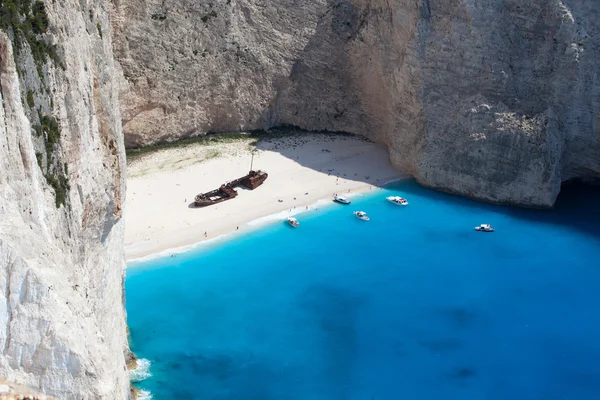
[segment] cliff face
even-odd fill
[[[287,76],[294,61],[301,57],[304,46],[313,35],[320,17],[326,10],[326,0],[278,0],[271,2],[256,0],[234,0],[212,1],[178,0],[171,2],[156,0],[114,0],[112,16],[114,50],[126,78],[126,89],[121,97],[126,146],[146,145],[159,140],[169,140],[204,132],[250,129],[264,126],[261,116],[274,100],[278,91],[288,84]]]
[[[124,201],[124,151],[107,12],[102,1],[88,3],[71,0],[47,3],[3,0],[0,38],[0,200],[0,377],[33,388],[61,399],[124,399],[128,397],[129,385],[124,353],[127,349],[122,280],[124,267],[121,206]]]
[[[233,0],[221,2],[176,0],[168,3],[151,0],[114,0],[112,15],[115,51],[125,73],[122,108],[126,145],[135,146],[212,131],[265,128],[288,123],[310,130],[336,130],[362,134],[387,145],[394,164],[428,186],[495,202],[535,206],[552,206],[562,182],[573,178],[596,179],[600,176],[600,86],[596,61],[600,55],[600,5],[586,0],[323,0],[258,2],[251,0]]]

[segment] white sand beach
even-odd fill
[[[256,221],[267,221],[269,216],[281,219],[330,202],[334,193],[349,196],[372,190],[389,181],[407,177],[391,166],[387,152],[382,146],[357,137],[341,135],[307,134],[271,139],[263,139],[253,147],[250,138],[212,145],[192,144],[184,148],[170,148],[157,151],[133,160],[128,165],[127,194],[125,220],[125,250],[128,261],[237,232],[243,232],[256,227]],[[252,148],[256,148],[253,169],[265,170],[270,175],[263,185],[252,191],[239,188],[237,198],[203,208],[192,207],[195,195],[218,188],[221,184],[247,174],[249,170]]]

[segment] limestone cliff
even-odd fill
[[[61,399],[126,399],[130,393],[124,353],[127,349],[125,318],[123,303],[123,226],[121,206],[124,200],[124,150],[107,13],[101,0],[86,2],[67,0],[54,2],[1,0],[0,28],[0,238],[0,377],[32,388]]]
[[[394,165],[412,174],[425,185],[494,202],[536,206],[552,206],[562,182],[573,178],[594,179],[600,177],[600,85],[596,60],[600,59],[600,3],[584,0],[276,0],[268,2],[252,0],[195,1],[113,0],[114,49],[124,71],[122,108],[126,145],[137,146],[206,132],[266,128],[289,123],[310,130],[333,130],[362,134],[387,145]]]
[[[270,106],[278,91],[287,83],[291,65],[302,56],[303,47],[315,34],[315,28],[326,7],[326,0],[279,0],[273,1],[251,0],[229,0],[211,1],[179,0],[167,2],[160,0],[113,0],[112,20],[114,35],[113,41],[115,53],[123,69],[128,88],[121,98],[126,146],[145,145],[159,140],[172,139],[206,132],[251,129],[264,126],[260,116]]]

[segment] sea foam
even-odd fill
[[[151,363],[148,359],[137,359],[137,368],[130,370],[130,381],[134,383],[136,382],[140,382],[152,376],[150,369]]]
[[[136,398],[136,400],[151,400],[153,397],[150,391],[144,390],[140,390],[137,395]]]

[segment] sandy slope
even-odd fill
[[[254,191],[238,189],[239,197],[213,206],[195,209],[191,205],[196,194],[217,188],[220,184],[246,174],[250,168],[251,150],[250,139],[215,145],[191,145],[185,148],[164,150],[131,162],[128,168],[129,177],[125,218],[126,225],[125,242],[127,259],[133,259],[217,237],[228,233],[250,229],[257,224],[252,222],[274,214],[279,218],[302,211],[313,206],[321,199],[329,200],[334,193],[349,195],[375,189],[377,185],[403,177],[389,162],[387,152],[383,147],[356,137],[337,135],[310,134],[310,135],[261,140],[256,146],[253,168],[268,171],[269,177],[266,182]]]

